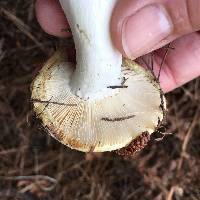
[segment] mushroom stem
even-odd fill
[[[110,20],[111,16],[116,0],[60,0],[61,5],[66,15],[71,28],[74,39],[76,50],[76,55],[77,63],[76,68],[71,78],[70,83],[71,89],[74,94],[84,99],[94,99],[111,95],[118,90],[113,90],[108,87],[112,86],[121,85],[121,74],[122,56],[113,46],[110,35]]]

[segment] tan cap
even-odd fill
[[[123,82],[121,86],[110,86],[110,91],[116,90],[116,93],[111,92],[112,95],[108,95],[99,99],[91,99],[85,100],[73,94],[70,89],[70,79],[75,67],[72,63],[68,63],[61,52],[57,52],[45,65],[32,84],[32,99],[34,102],[34,109],[37,115],[42,121],[44,126],[48,129],[49,133],[59,141],[71,148],[86,152],[91,151],[100,152],[116,150],[126,146],[138,136],[145,132],[152,134],[163,119],[166,107],[166,103],[159,86],[155,78],[150,72],[145,70],[130,60],[124,59],[122,70]]]

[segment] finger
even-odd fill
[[[160,78],[159,78],[161,86],[164,92],[168,92],[182,85],[199,76],[200,76],[200,36],[198,33],[193,33],[178,39],[172,43],[174,50],[170,50],[162,67],[161,71]],[[157,50],[157,52],[155,52],[154,61],[154,72],[157,77],[158,75],[162,60],[166,51],[164,48],[161,50]]]
[[[184,35],[195,31],[200,29],[200,0],[145,0],[141,1],[137,0],[122,0],[124,1],[119,1],[114,10],[111,22],[111,29],[113,40],[117,48],[126,56],[133,59],[143,55],[153,50],[161,47],[179,37]]]
[[[69,27],[67,20],[58,1],[59,0],[37,0],[35,5],[36,15],[37,18],[39,23],[44,30],[46,32],[51,35],[53,35],[61,37],[66,37],[72,34],[67,31],[67,30]]]

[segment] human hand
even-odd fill
[[[157,75],[159,71],[160,65],[163,55],[163,49],[158,49],[173,41],[172,45],[174,48],[168,55],[163,65],[160,77],[160,82],[164,92],[168,92],[199,76],[200,74],[200,34],[196,31],[200,30],[200,0],[120,0],[117,4],[114,10],[112,19],[111,20],[111,32],[114,44],[123,55],[132,59],[134,59],[154,51],[154,73]],[[41,27],[48,33],[60,37],[67,37],[71,34],[62,30],[69,28],[67,21],[58,0],[36,0],[36,15]]]

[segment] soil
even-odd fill
[[[200,78],[193,81],[167,95],[168,103],[168,112],[166,122],[161,132],[153,135],[148,146],[133,156],[125,157],[112,153],[95,154],[91,153],[86,154],[71,150],[50,137],[35,116],[32,110],[32,104],[30,98],[30,85],[33,78],[43,63],[54,51],[57,47],[64,46],[68,48],[72,47],[72,40],[63,40],[50,36],[43,32],[36,20],[34,13],[34,1],[16,0],[0,0],[0,132],[0,200],[37,200],[41,199],[48,200],[72,200],[76,199],[84,200],[88,199],[109,200],[200,200]]]

